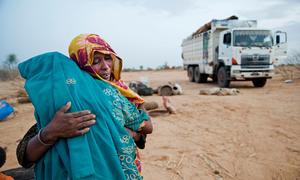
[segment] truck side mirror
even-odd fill
[[[231,44],[231,34],[230,33],[226,33],[224,36],[223,41],[224,44],[229,45]]]
[[[281,44],[282,43],[286,43],[287,41],[287,33],[282,31],[276,31],[275,34],[275,45]]]
[[[276,44],[279,44],[280,42],[280,35],[276,35]]]

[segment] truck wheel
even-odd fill
[[[200,73],[200,82],[202,83],[206,83],[207,81],[208,75],[206,74]]]
[[[195,82],[202,83],[208,82],[207,81],[208,75],[203,73],[200,73],[200,70],[198,66],[196,68],[195,66],[194,72],[194,76]]]
[[[195,81],[194,76],[194,67],[190,66],[189,68],[188,66],[188,77],[190,82],[194,82]]]
[[[194,68],[194,78],[195,82],[200,83],[200,71],[198,66]]]
[[[253,79],[252,82],[255,87],[264,87],[267,81],[267,79],[265,78],[256,78],[258,79]]]
[[[217,82],[217,74],[214,73],[212,77],[211,77],[213,82]]]
[[[229,87],[230,83],[229,77],[227,77],[227,74],[224,66],[223,66],[219,68],[218,71],[217,77],[218,85],[221,87]]]

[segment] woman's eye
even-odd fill
[[[103,58],[107,61],[108,61],[112,60],[111,56],[108,55]]]
[[[99,63],[99,59],[94,59],[93,64],[98,64]]]

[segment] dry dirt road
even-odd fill
[[[231,179],[254,180],[276,179],[281,180],[285,179],[292,180],[300,179],[300,79],[295,79],[293,83],[284,83],[279,75],[268,81],[264,88],[253,88],[252,82],[233,82],[231,87],[240,89],[240,94],[236,96],[213,96],[199,95],[199,89],[215,87],[214,83],[200,84],[188,82],[185,71],[172,70],[168,71],[151,71],[123,73],[123,77],[125,81],[133,80],[148,79],[152,88],[169,81],[179,83],[185,92],[182,96],[170,96],[171,103],[176,107],[177,113],[173,115],[162,116],[153,118],[154,132],[147,139],[146,149],[142,151],[143,175],[145,180],[170,179],[202,179],[206,180],[213,179]],[[0,171],[18,166],[15,154],[15,149],[18,141],[35,121],[33,117],[33,108],[31,104],[15,104],[17,112],[15,117],[0,123],[0,145],[7,147],[8,161]],[[23,85],[21,80],[12,82],[0,82],[0,97],[15,94],[18,88]],[[162,109],[161,97],[156,95],[145,97],[146,101],[154,101],[159,103]]]

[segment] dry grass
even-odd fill
[[[18,70],[14,69],[16,70],[12,70],[0,69],[0,81],[5,81],[12,80],[16,79],[19,75],[19,74]]]
[[[275,68],[275,72],[276,74],[280,74],[283,80],[290,80],[299,79],[300,77],[300,65],[281,65]]]

